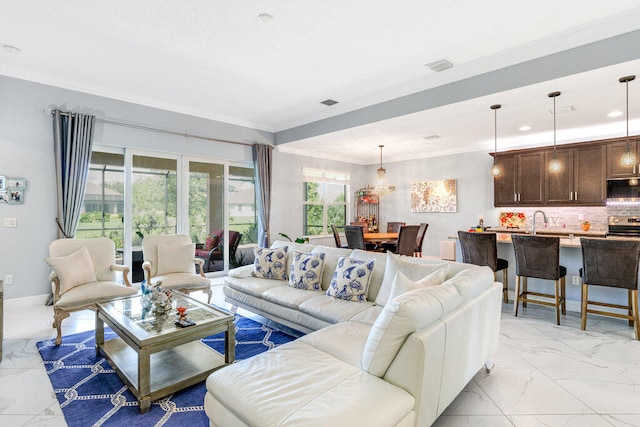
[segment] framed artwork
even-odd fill
[[[6,177],[6,187],[7,189],[11,188],[15,190],[24,190],[26,187],[26,179],[24,178]]]
[[[5,190],[0,190],[0,203],[6,203],[8,202],[7,193]]]
[[[6,190],[6,177],[4,176],[0,176],[0,191],[2,191]]]
[[[24,190],[20,189],[10,189],[7,191],[8,203],[11,204],[19,204],[23,203],[24,195]]]
[[[435,180],[415,182],[411,183],[411,213],[432,213],[436,212],[443,213],[453,213],[457,212],[457,192],[455,179],[447,179],[443,180]]]

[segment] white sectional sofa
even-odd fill
[[[289,286],[287,281],[252,277],[252,265],[236,269],[225,279],[224,292],[227,301],[309,334],[297,340],[214,372],[206,381],[205,410],[212,426],[430,426],[491,357],[498,345],[502,289],[489,268],[438,260],[415,258],[319,246],[275,242],[272,248],[288,245],[287,268],[289,272],[294,252],[325,253],[322,292],[297,289]],[[326,294],[338,261],[338,256],[375,261],[367,298],[364,302],[345,301]]]

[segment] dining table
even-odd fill
[[[378,232],[376,233],[364,233],[364,238],[365,242],[373,243],[377,243],[396,240],[398,239],[398,232]]]

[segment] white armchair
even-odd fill
[[[210,281],[204,275],[203,267],[204,261],[195,257],[195,245],[187,234],[174,234],[172,235],[151,235],[144,238],[142,242],[144,262],[142,266],[147,283],[162,281],[162,289],[174,289],[188,293],[192,291],[202,291],[208,295],[209,304],[212,294]],[[195,265],[198,265],[199,274],[195,273]]]
[[[61,326],[62,320],[68,317],[71,312],[87,309],[95,310],[97,303],[136,294],[137,290],[131,286],[128,277],[129,267],[115,264],[115,245],[109,238],[97,238],[95,239],[61,239],[53,241],[49,247],[50,257],[44,260],[51,266],[52,271],[49,277],[52,284],[54,316],[53,327],[57,329],[56,345],[60,345],[62,341]],[[116,271],[123,272],[123,284],[117,283]]]

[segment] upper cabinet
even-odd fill
[[[544,156],[544,152],[536,152],[532,153],[512,154],[498,154],[497,160],[501,168],[501,174],[494,178],[494,203],[496,207],[503,206],[535,206],[540,205],[543,201],[543,176]]]
[[[562,168],[556,172],[550,171],[548,166],[553,154],[553,150],[545,151],[545,205],[581,205],[586,206],[590,205],[601,206],[606,203],[606,145],[591,145],[577,148],[557,150],[557,156]]]
[[[619,139],[593,143],[572,144],[560,146],[557,150],[557,156],[562,166],[558,172],[549,171],[549,163],[553,157],[553,151],[551,147],[521,150],[499,153],[497,158],[502,170],[501,175],[494,178],[494,203],[495,207],[518,206],[604,206],[606,202],[606,179],[611,176],[611,163],[606,160],[611,158],[610,152],[618,149],[615,144],[620,143]],[[623,142],[618,157],[625,151]],[[629,168],[628,173],[633,173],[633,168]],[[636,172],[640,175],[640,168],[636,168]],[[625,177],[630,175],[618,176]]]
[[[607,145],[607,179],[612,179],[636,177],[640,175],[640,168],[639,161],[640,157],[638,151],[640,145],[637,140],[632,140],[630,144],[632,152],[636,153],[637,159],[636,164],[631,167],[625,167],[619,164],[626,145],[626,140],[619,142],[612,142]]]

